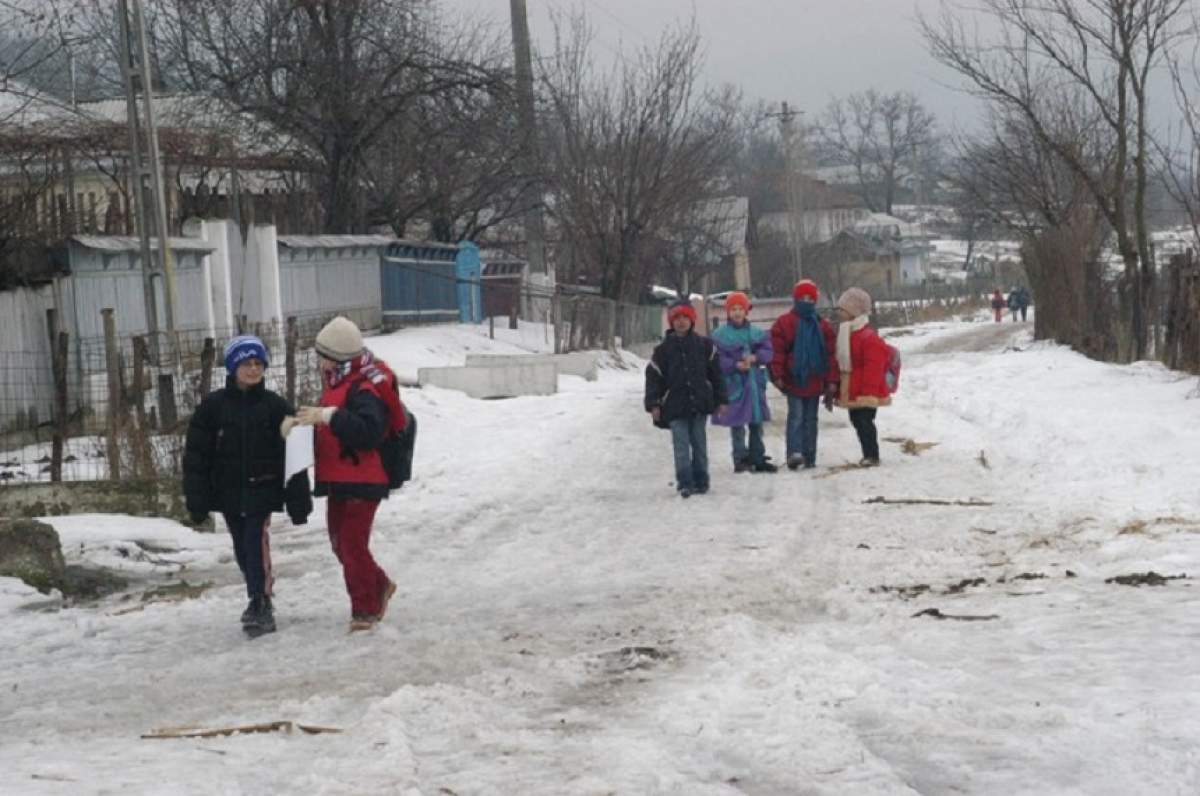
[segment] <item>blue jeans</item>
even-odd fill
[[[679,490],[706,490],[709,486],[706,429],[708,419],[706,415],[696,415],[691,417],[675,419],[670,422],[676,474],[676,485]]]
[[[759,424],[749,424],[749,446],[747,450],[746,439],[746,426],[736,426],[730,428],[732,444],[732,453],[734,465],[745,460],[757,465],[765,463],[765,448],[763,438],[763,425]]]
[[[788,457],[798,454],[803,456],[806,464],[815,465],[818,429],[818,413],[821,397],[798,397],[787,395],[788,409],[786,425],[786,448]]]

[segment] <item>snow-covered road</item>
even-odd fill
[[[558,396],[484,403],[436,389],[406,394],[422,421],[416,481],[385,505],[373,548],[401,589],[384,626],[370,636],[346,636],[346,600],[320,516],[302,528],[274,527],[279,633],[247,643],[236,623],[244,602],[227,549],[204,537],[183,576],[217,583],[195,599],[130,607],[116,600],[49,613],[6,612],[0,638],[0,793],[802,794],[987,793],[1200,793],[1200,601],[1191,578],[1135,589],[1105,579],[1150,570],[1165,575],[1200,572],[1200,512],[1193,461],[1200,446],[1200,402],[1187,399],[1193,383],[1154,365],[1108,366],[1030,340],[1027,325],[955,324],[927,325],[892,339],[906,354],[898,403],[879,414],[885,466],[870,470],[830,468],[859,458],[845,413],[823,414],[818,471],[734,476],[723,431],[709,429],[714,493],[682,502],[672,490],[669,443],[640,410],[641,371],[608,369],[596,384],[565,378]],[[277,720],[338,727],[340,735],[265,734],[200,740],[139,740],[140,734],[166,726],[222,727]],[[400,335],[373,344],[391,362],[408,357],[413,342]],[[990,503],[986,506],[864,502],[875,499]],[[782,425],[770,428],[769,452],[782,459]]]

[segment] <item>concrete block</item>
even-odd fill
[[[418,381],[421,386],[433,386],[461,391],[474,398],[505,398],[534,395],[551,395],[557,392],[558,368],[554,363],[520,363],[515,364],[492,366],[444,367],[422,368],[418,369]]]
[[[500,355],[467,354],[466,366],[494,367],[517,365],[529,363],[538,364],[545,363],[557,365],[559,375],[572,375],[594,382],[598,377],[598,365],[602,352],[584,351],[559,354]]]

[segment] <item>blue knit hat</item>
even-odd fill
[[[231,375],[235,373],[240,363],[246,360],[254,358],[259,359],[265,367],[269,364],[267,349],[261,339],[252,335],[244,335],[233,338],[226,346],[224,352],[224,359],[227,372]]]

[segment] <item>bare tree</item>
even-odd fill
[[[1183,208],[1192,232],[1193,246],[1200,252],[1200,112],[1195,103],[1200,90],[1200,20],[1193,21],[1192,46],[1185,52],[1173,52],[1168,55],[1168,66],[1179,118],[1174,129],[1166,131],[1156,139],[1156,148],[1160,158],[1162,182],[1169,196]]]
[[[414,221],[426,222],[434,240],[450,242],[473,238],[524,213],[531,200],[523,189],[530,182],[520,158],[515,97],[508,66],[495,56],[480,61],[480,66],[494,75],[486,85],[452,87],[433,95],[417,98],[409,111],[393,119],[369,153],[372,169],[365,176],[371,216],[390,225],[399,235]],[[481,48],[473,48],[478,58]]]
[[[1179,24],[1188,0],[1011,0],[977,0],[968,5],[958,0],[944,0],[938,19],[921,19],[922,30],[934,57],[964,77],[973,92],[1007,112],[1025,118],[1029,131],[1064,163],[1087,189],[1097,210],[1114,233],[1125,270],[1120,285],[1121,360],[1139,359],[1147,355],[1155,268],[1150,248],[1146,201],[1150,171],[1150,126],[1147,118],[1150,76],[1182,32]],[[1054,119],[1065,93],[1110,132],[1114,147],[1111,169],[1098,170],[1086,157],[1087,149],[1056,137]],[[964,21],[982,12],[991,19],[997,32],[986,41]]]
[[[668,30],[654,46],[644,46],[603,73],[594,72],[589,48],[590,31],[581,15],[566,23],[558,19],[555,51],[541,61],[539,78],[548,104],[546,116],[551,213],[569,260],[567,271],[594,277],[607,297],[628,298],[636,295],[655,264],[643,246],[649,239],[669,237],[669,227],[700,200],[721,194],[720,167],[733,157],[739,98],[734,90],[708,91],[698,85],[702,60],[699,36],[694,25]]]
[[[348,232],[364,228],[368,220],[364,185],[371,168],[369,154],[399,115],[412,111],[417,101],[453,87],[485,85],[492,77],[469,62],[445,60],[444,39],[453,35],[436,21],[436,9],[424,0],[346,0],[340,3],[311,0],[157,0],[162,59],[187,88],[212,94],[265,121],[300,144],[317,161],[316,186],[326,232]]]
[[[886,94],[870,89],[844,98],[833,98],[826,109],[818,129],[824,149],[835,157],[839,164],[853,167],[860,193],[870,210],[891,214],[899,187],[906,181],[921,175],[937,144],[935,118],[914,95],[904,92]]]
[[[1022,259],[1036,302],[1048,309],[1035,314],[1035,336],[1071,345],[1094,357],[1111,358],[1116,352],[1116,335],[1111,323],[1111,286],[1105,282],[1101,253],[1109,230],[1085,183],[1060,153],[1069,150],[1074,158],[1089,161],[1099,173],[1112,169],[1116,146],[1106,128],[1080,110],[1087,104],[1064,102],[1053,119],[1053,127],[1035,131],[1026,116],[994,108],[983,132],[956,142],[955,168],[946,173],[961,206],[974,217],[973,223],[1006,231],[1022,243]]]

